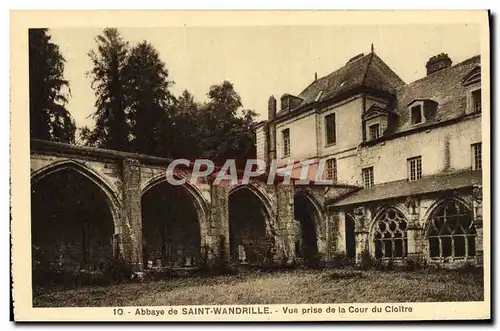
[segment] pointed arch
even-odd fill
[[[466,202],[457,197],[453,197],[437,200],[430,209],[426,219],[425,230],[425,237],[427,240],[427,247],[428,255],[431,260],[437,260],[441,262],[467,259],[476,257],[476,239],[477,233],[474,224],[474,215],[472,209]]]
[[[264,193],[256,186],[253,184],[250,183],[246,184],[240,184],[233,187],[228,191],[228,198],[235,193],[242,190],[247,190],[254,194],[260,201],[263,205],[265,209],[266,215],[266,221],[273,219],[275,214],[273,210],[272,205],[267,195]]]
[[[200,217],[200,222],[201,219],[206,220],[208,213],[209,208],[206,200],[198,188],[190,183],[189,180],[186,180],[180,187],[186,191],[195,201],[195,206]],[[143,195],[148,191],[154,187],[165,182],[168,183],[167,178],[166,171],[152,178],[142,185],[141,190],[141,195]],[[173,174],[174,178],[177,180],[187,179],[185,177],[180,176],[177,174]]]
[[[295,225],[294,236],[295,254],[307,264],[313,266],[320,262],[319,259],[320,254],[326,254],[327,245],[326,240],[326,223],[324,220],[324,213],[323,208],[319,202],[309,190],[300,188],[295,191],[294,198],[294,213]]]
[[[408,210],[405,208],[401,206],[396,204],[392,205],[388,204],[384,204],[384,205],[378,207],[373,213],[371,218],[371,222],[368,229],[370,234],[372,231],[373,227],[375,227],[377,219],[381,219],[379,218],[389,209],[393,209],[400,213],[401,213],[404,218],[404,219],[408,221],[409,217]]]
[[[398,259],[406,257],[408,249],[408,243],[407,232],[409,223],[408,218],[403,209],[393,205],[385,205],[377,210],[374,214],[373,220],[369,229],[371,253],[375,258],[390,259]]]
[[[271,203],[266,194],[253,184],[242,184],[232,187],[228,192],[228,206],[229,240],[230,257],[233,262],[261,264],[272,259],[272,253],[271,246],[274,247],[276,235],[276,231],[273,220],[275,215],[273,211]]]
[[[316,218],[314,219],[316,231],[318,235],[319,234],[322,233],[321,228],[320,229],[321,224],[324,224],[323,220],[324,220],[325,211],[322,205],[310,191],[306,189],[298,189],[295,193],[294,198],[301,197],[305,198],[313,207],[315,214]]]
[[[152,260],[154,264],[160,259],[163,267],[167,266],[172,263],[176,266],[195,266],[206,262],[207,247],[209,207],[207,202],[198,188],[187,180],[181,185],[173,185],[168,182],[166,172],[162,172],[144,183],[141,188],[141,195],[143,231],[142,243],[143,247],[143,259],[145,264]],[[160,206],[158,201],[169,201],[173,194],[177,199],[167,206]],[[145,204],[153,208],[160,208],[158,216],[148,209],[144,209]],[[174,173],[175,180],[181,180],[186,178]],[[166,190],[157,191],[163,186]],[[175,192],[181,192],[180,196]],[[180,213],[181,209],[186,213]]]
[[[31,187],[32,187],[41,180],[60,171],[67,170],[74,171],[88,179],[93,183],[104,193],[107,198],[107,202],[113,219],[115,233],[120,233],[120,204],[117,198],[116,192],[106,180],[96,172],[83,164],[74,160],[68,159],[51,164],[47,166],[31,172]]]
[[[446,196],[435,200],[429,207],[423,217],[424,223],[424,234],[427,235],[429,228],[430,221],[434,213],[442,206],[447,203],[455,203],[471,211],[471,213],[473,209],[470,203],[467,202],[463,199],[459,197],[455,196],[450,197]]]

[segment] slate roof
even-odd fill
[[[297,113],[306,106],[331,100],[362,88],[367,88],[387,93],[395,96],[395,108],[389,110],[395,112],[398,116],[388,135],[401,132],[410,129],[410,124],[408,104],[415,100],[431,100],[437,104],[437,110],[421,125],[422,127],[462,116],[464,116],[467,104],[467,87],[463,85],[463,80],[471,71],[480,66],[480,56],[478,55],[452,66],[435,72],[409,84],[405,83],[376,53],[372,52],[349,62],[344,66],[328,75],[318,79],[312,83],[297,96],[304,100],[294,109],[277,112],[278,118],[290,113]],[[416,127],[411,125],[411,129]]]
[[[463,80],[472,70],[480,65],[480,56],[478,55],[452,66],[435,72],[409,84],[398,88],[396,92],[396,99],[395,112],[399,115],[395,126],[392,133],[400,132],[409,129],[410,124],[408,104],[415,100],[431,100],[437,103],[437,109],[431,118],[426,118],[426,122],[421,125],[425,126],[459,117],[465,115],[467,104],[467,87],[463,86]]]
[[[358,204],[373,201],[424,194],[434,192],[464,188],[482,183],[482,173],[479,169],[478,171],[467,170],[458,172],[448,173],[425,177],[416,181],[401,180],[380,184],[368,189],[363,189],[341,200],[334,202],[332,206],[342,206]]]
[[[397,88],[404,86],[405,82],[386,65],[374,52],[361,56],[357,59],[351,61],[339,69],[326,76],[320,78],[312,83],[297,96],[304,100],[295,110],[299,109],[316,102],[323,102],[348,93],[360,88],[369,88],[395,95]],[[290,112],[280,110],[277,114],[278,118]],[[320,92],[322,92],[320,98],[317,98]]]

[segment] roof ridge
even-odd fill
[[[426,75],[418,79],[408,83],[406,83],[398,88],[398,89],[402,89],[417,82],[419,82],[429,78],[429,77],[435,73],[440,72],[444,72],[450,70],[459,66],[464,65],[468,62],[470,62],[477,58],[481,59],[481,55],[479,54],[474,56],[473,56],[466,59],[449,67],[442,69],[431,74],[430,75]]]
[[[374,52],[371,52],[370,55],[370,57],[367,64],[365,72],[363,76],[363,78],[361,82],[361,86],[364,86],[365,81],[371,64],[373,57]]]
[[[313,81],[299,93],[299,95],[310,87],[317,82],[324,79],[327,79],[334,74],[342,69],[347,67],[363,59],[368,56],[372,56],[370,55],[374,53],[371,53],[364,55],[361,57],[352,61],[353,62],[347,62],[342,66],[341,66],[325,75]]]
[[[403,85],[407,85],[407,83],[394,71],[392,67],[387,64],[383,59],[374,52],[375,56],[379,59],[382,65],[383,65],[389,70],[399,79],[402,84]]]

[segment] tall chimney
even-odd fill
[[[275,123],[277,107],[276,103],[276,99],[271,95],[268,102],[268,122],[267,131],[268,153],[266,162],[268,166],[272,160],[276,159],[276,127]]]
[[[272,94],[269,98],[268,105],[268,120],[273,120],[276,118],[277,106],[276,100]]]
[[[443,69],[450,67],[453,61],[449,58],[448,54],[442,53],[437,55],[430,58],[426,64],[427,74],[428,75],[429,75]]]

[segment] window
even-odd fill
[[[411,112],[411,123],[412,125],[419,124],[423,122],[422,109],[422,105],[417,105],[410,108]]]
[[[402,213],[393,208],[388,208],[378,216],[373,228],[372,233],[375,250],[375,258],[379,259],[382,258],[404,258],[407,254],[407,223]]]
[[[335,144],[336,142],[336,126],[335,113],[325,116],[326,139],[326,145]]]
[[[290,149],[290,143],[291,145],[290,136],[290,130],[288,129],[284,129],[282,132],[283,150],[283,157],[289,156],[291,152]]]
[[[328,159],[326,162],[326,169],[327,179],[333,180],[335,183],[337,180],[337,164],[336,159]]]
[[[473,217],[472,212],[460,204],[454,201],[449,201],[442,204],[433,212],[429,222],[429,227],[427,233],[429,248],[429,256],[434,259],[455,258],[465,258],[475,256],[475,241],[476,231],[473,222]]]
[[[473,170],[481,170],[482,168],[482,147],[481,143],[471,144],[472,150],[472,155],[473,157],[472,162],[472,166]]]
[[[379,129],[380,125],[378,124],[374,124],[370,126],[369,125],[370,139],[370,140],[374,140],[379,138]]]
[[[422,178],[422,162],[421,155],[417,157],[409,158],[408,161],[408,177],[410,181],[412,181],[417,180]]]
[[[362,169],[362,174],[364,186],[365,188],[369,188],[373,186],[374,186],[374,178],[373,167],[368,167],[370,168],[366,168]]]
[[[476,113],[477,112],[481,112],[481,89],[480,89],[473,91],[471,94],[472,108],[472,112]]]

